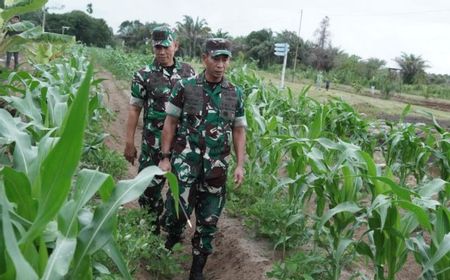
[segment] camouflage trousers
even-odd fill
[[[172,159],[172,170],[176,175],[178,179],[180,191],[180,207],[183,207],[188,217],[195,211],[196,221],[196,226],[194,235],[192,239],[192,246],[193,254],[211,254],[213,250],[212,242],[217,229],[217,223],[225,204],[226,185],[225,187],[228,164],[227,164],[224,158],[211,159],[210,157],[203,157],[195,153],[189,153],[186,155],[175,155]],[[162,218],[162,225],[169,235],[176,236],[180,236],[184,230],[187,220],[181,209],[178,218],[175,211],[174,199],[169,191],[165,206],[165,211]]]
[[[148,209],[149,213],[155,216],[156,220],[151,224],[155,226],[154,233],[159,234],[160,228],[159,218],[163,211],[164,205],[161,193],[165,183],[165,176],[156,176],[151,182],[144,192],[139,198],[139,203],[142,208]],[[160,132],[146,131],[143,135],[141,154],[139,158],[139,172],[149,166],[158,165],[160,160],[159,155],[160,150],[158,141]]]

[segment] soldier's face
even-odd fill
[[[174,55],[178,48],[178,44],[176,42],[172,42],[172,43],[169,47],[165,47],[160,45],[157,45],[153,47],[155,58],[159,64],[160,64],[165,67],[166,67],[170,66],[174,64]]]
[[[217,82],[221,81],[223,76],[224,76],[225,72],[229,65],[230,61],[230,57],[226,55],[221,55],[213,57],[210,55],[205,55],[204,53],[203,58],[203,62],[206,70],[205,71],[206,77],[209,82]]]

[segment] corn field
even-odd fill
[[[450,134],[435,121],[433,126],[404,123],[402,119],[410,111],[410,106],[406,107],[399,123],[367,122],[351,106],[336,98],[322,105],[308,96],[308,87],[299,93],[283,92],[244,70],[236,69],[231,74],[233,82],[244,87],[246,94],[246,111],[248,124],[247,169],[248,178],[244,187],[228,196],[233,208],[239,215],[244,215],[248,225],[273,241],[274,247],[282,250],[285,259],[268,275],[280,279],[341,279],[342,269],[358,259],[368,259],[374,268],[373,279],[396,279],[396,274],[403,268],[408,255],[412,255],[423,273],[416,278],[429,279],[450,279],[450,223],[449,198]],[[314,263],[315,259],[311,256],[298,259],[298,254],[303,254],[301,245],[313,242],[312,255],[323,259],[320,267],[307,275],[308,262]],[[303,267],[297,264],[307,260]]]
[[[395,279],[410,255],[421,269],[420,279],[450,279],[450,134],[435,121],[433,125],[422,125],[399,122],[367,121],[348,104],[337,98],[321,103],[308,96],[308,86],[300,92],[281,91],[244,67],[234,69],[228,74],[234,83],[243,87],[246,96],[247,142],[246,183],[228,194],[228,206],[234,214],[243,216],[248,227],[272,241],[274,249],[282,252],[282,259],[268,275],[277,279],[341,279],[343,271],[356,262],[366,260],[374,270],[369,275],[355,274],[354,278]],[[79,168],[80,157],[93,144],[84,141],[93,123],[102,122],[103,96],[83,48],[76,47],[67,54],[47,64],[32,64],[32,70],[11,73],[0,88],[1,98],[9,104],[0,110],[0,279],[93,279],[95,264],[92,256],[103,251],[117,267],[124,279],[132,278],[114,237],[117,221],[117,212],[120,206],[139,197],[153,176],[163,174],[156,166],[145,169],[134,179],[115,182],[110,175],[94,170]],[[176,197],[176,182],[171,174],[166,174],[170,182]],[[410,109],[408,105],[401,115],[406,116]]]

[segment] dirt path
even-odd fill
[[[270,270],[272,265],[271,252],[269,245],[261,241],[253,240],[245,230],[239,220],[228,216],[225,212],[219,221],[219,230],[215,240],[215,251],[209,258],[205,270],[205,279],[212,280],[237,280],[241,279],[250,280],[259,280],[268,279],[264,274]],[[129,101],[129,93],[125,86],[116,80],[110,72],[102,71],[97,74],[97,78],[105,78],[106,80],[102,82],[105,92],[109,95],[106,101],[108,106],[116,115],[114,121],[108,126],[107,131],[111,136],[106,141],[107,146],[121,153],[125,145],[125,131],[127,116],[127,108]],[[187,231],[184,243],[184,249],[188,254],[191,250],[190,239],[192,235],[192,231]],[[133,178],[137,172],[137,163],[133,167],[130,163],[127,174],[127,178]],[[175,279],[187,279],[190,266],[190,258],[187,263],[183,264],[186,272]],[[142,128],[142,122],[140,121],[137,132],[135,136],[135,143],[139,145]],[[148,279],[143,272],[139,275],[139,279]]]

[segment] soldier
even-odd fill
[[[217,228],[217,223],[225,202],[227,168],[232,141],[236,157],[236,167],[234,171],[234,181],[238,186],[242,183],[244,176],[243,166],[244,162],[246,119],[244,113],[243,95],[241,89],[231,84],[224,76],[231,57],[231,45],[229,41],[222,39],[207,39],[202,57],[205,70],[197,76],[182,80],[176,84],[173,90],[166,110],[167,114],[163,129],[161,150],[163,158],[159,165],[162,170],[173,170],[179,181],[181,205],[189,217],[195,208],[196,222],[195,234],[192,239],[192,249],[193,259],[190,274],[190,279],[203,279],[203,268],[206,262],[208,255],[212,253],[212,241]],[[174,208],[174,201],[169,191],[165,206],[165,210],[162,220],[162,225],[168,233],[166,247],[170,249],[176,243],[180,241],[180,237],[187,221],[185,215],[176,216]]]
[[[139,172],[146,167],[152,165],[158,165],[160,158],[160,139],[165,117],[165,108],[172,88],[178,80],[195,75],[193,68],[188,64],[179,62],[174,56],[178,48],[178,44],[176,40],[175,34],[168,26],[159,26],[154,29],[152,33],[152,42],[155,58],[153,63],[138,71],[134,75],[131,86],[131,97],[128,112],[128,117],[126,135],[126,143],[124,155],[127,160],[134,165],[134,162],[137,156],[137,151],[134,142],[134,137],[138,121],[142,108],[144,109],[143,118],[142,146],[139,161]],[[153,214],[157,217],[154,223],[154,233],[159,235],[160,227],[158,221],[163,209],[163,203],[161,195],[161,191],[164,184],[163,176],[154,179],[150,185],[139,199],[140,206],[148,209]]]
[[[10,68],[10,64],[12,56],[14,59],[14,70],[17,70],[19,62],[19,54],[18,50],[8,49],[8,50],[6,53],[6,59],[5,64],[6,68]],[[16,35],[21,33],[20,31],[8,30],[6,34],[5,33],[5,37]],[[10,21],[10,24],[14,24],[19,22],[20,20],[20,16],[16,15],[12,17]]]

